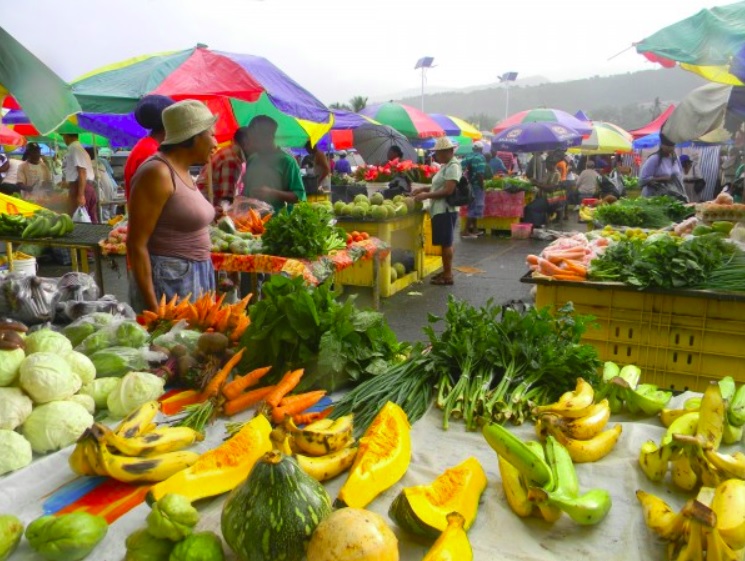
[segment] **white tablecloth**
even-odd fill
[[[634,491],[641,488],[663,497],[677,509],[688,498],[669,484],[659,485],[649,482],[636,464],[640,447],[645,440],[659,441],[665,431],[656,418],[638,419],[622,416],[613,417],[609,426],[618,421],[623,423],[623,434],[612,453],[598,463],[576,465],[582,491],[595,487],[606,488],[612,494],[613,506],[605,520],[595,527],[579,527],[565,515],[553,525],[534,519],[521,519],[512,513],[504,498],[495,454],[479,433],[466,433],[461,422],[452,422],[449,432],[441,429],[441,412],[434,408],[412,428],[412,460],[409,470],[400,482],[377,498],[368,508],[384,516],[398,536],[402,561],[419,561],[427,550],[429,543],[415,541],[397,528],[387,517],[387,509],[402,487],[430,482],[446,468],[457,464],[470,456],[478,458],[487,473],[488,486],[482,497],[478,516],[469,533],[475,560],[554,561],[573,559],[647,561],[664,558],[664,547],[645,526]],[[66,461],[72,448],[36,460],[30,467],[0,479],[0,513],[14,513],[26,523],[41,515],[44,497],[75,478]],[[87,559],[98,561],[120,561],[124,556],[124,542],[127,535],[143,526],[149,507],[142,504],[112,524],[106,537]],[[226,495],[196,503],[202,517],[198,528],[220,532],[220,512]],[[208,438],[197,447],[199,451],[217,446],[224,436],[223,422],[219,421],[208,430]],[[40,560],[23,539],[12,561]],[[326,485],[333,500],[346,477],[342,476]],[[533,424],[513,429],[522,438],[534,438]],[[674,403],[681,403],[689,394],[675,398]]]

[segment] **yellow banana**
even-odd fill
[[[94,473],[98,475],[109,475],[102,463],[99,451],[99,443],[91,436],[90,436],[84,440],[83,447],[85,456]]]
[[[723,434],[725,414],[725,403],[722,396],[719,384],[715,382],[711,382],[704,392],[701,402],[696,436],[709,443],[714,449],[718,448],[721,442]]]
[[[665,435],[661,441],[661,446],[665,446],[670,445],[673,441],[673,435],[677,434],[691,436],[696,434],[700,416],[700,412],[689,412],[675,419],[668,428]]]
[[[324,418],[307,425],[304,428],[311,431],[328,429],[335,421],[332,419]]]
[[[606,456],[614,447],[622,431],[622,427],[619,423],[613,428],[600,433],[590,440],[578,440],[570,438],[561,431],[558,424],[550,421],[547,427],[550,433],[568,450],[572,460],[576,463],[594,462]]]
[[[690,524],[690,529],[688,535],[688,542],[680,550],[680,552],[675,559],[675,561],[704,561],[704,553],[703,546],[704,542],[703,537],[703,529],[701,525],[698,521],[692,520]]]
[[[743,551],[736,550],[729,545],[724,538],[721,531],[717,528],[707,532],[706,541],[707,561],[741,561],[743,558]]]
[[[639,490],[635,493],[642,506],[645,524],[662,539],[668,541],[676,541],[682,537],[687,525],[687,518],[681,513],[676,513],[667,503],[657,496]]]
[[[703,451],[704,456],[707,462],[715,468],[725,474],[725,476],[740,479],[745,479],[745,455],[739,452],[732,455],[723,454],[709,448],[705,447]]]
[[[568,437],[579,440],[588,440],[598,435],[605,427],[611,415],[609,404],[607,399],[603,399],[602,401],[589,407],[587,414],[582,417],[566,419],[559,417],[558,422],[561,429]]]
[[[290,417],[285,419],[285,428],[292,436],[299,451],[312,456],[321,456],[338,451],[348,446],[353,439],[352,433],[353,429],[353,414],[338,418],[327,428],[319,430],[299,429]]]
[[[684,408],[678,409],[663,409],[659,413],[660,420],[664,427],[668,427],[678,418],[692,411]],[[699,411],[697,409],[693,411]]]
[[[639,458],[639,463],[642,470],[650,481],[657,482],[663,481],[668,471],[668,466],[672,453],[672,446],[667,446],[659,447],[655,442],[650,440],[644,443],[641,448]]]
[[[69,465],[73,472],[79,475],[96,475],[95,471],[89,462],[85,452],[85,437],[81,437],[76,444],[68,460]]]
[[[126,438],[120,436],[104,425],[95,422],[92,428],[93,433],[99,440],[115,449],[123,455],[132,456],[158,455],[164,453],[182,449],[204,439],[201,433],[188,427],[165,427],[153,430],[141,436]]]
[[[734,550],[740,550],[745,548],[745,481],[737,479],[730,479],[719,485],[716,489],[711,507],[717,515],[717,522],[716,529],[728,547]]]
[[[578,378],[575,390],[563,394],[556,403],[536,407],[533,411],[535,416],[545,413],[555,413],[565,417],[573,418],[586,416],[594,401],[594,391],[591,385],[582,378]]]
[[[684,453],[672,460],[671,468],[672,480],[674,484],[682,489],[691,491],[699,484],[699,478],[695,472],[691,463],[691,459],[689,453]]]
[[[507,502],[515,514],[521,517],[529,517],[533,512],[534,505],[528,498],[528,490],[524,479],[520,472],[510,463],[498,455],[498,464],[502,481],[502,487],[504,491]]]
[[[331,479],[339,475],[349,469],[353,464],[357,454],[358,446],[350,446],[324,456],[315,457],[298,454],[295,457],[301,469],[307,474],[318,481],[323,482]]]
[[[125,438],[129,438],[142,435],[150,429],[153,421],[159,410],[159,405],[157,401],[151,401],[144,404],[124,418],[115,430],[118,435]]]
[[[110,453],[106,446],[100,445],[98,450],[102,466],[108,475],[122,482],[159,482],[190,466],[200,457],[198,453],[187,451],[171,452],[147,458],[135,458]]]
[[[465,520],[463,516],[456,512],[447,515],[447,519],[448,525],[432,546],[425,556],[422,561],[473,561],[473,552],[466,532],[464,528]]]

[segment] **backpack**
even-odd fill
[[[463,174],[457,184],[454,191],[446,197],[446,203],[452,207],[468,206],[473,202],[474,198],[472,187],[465,173]]]

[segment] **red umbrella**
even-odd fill
[[[4,125],[0,124],[0,145],[19,147],[26,144],[26,138],[22,135],[16,132]]]

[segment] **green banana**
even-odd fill
[[[736,385],[734,379],[730,376],[721,379],[718,383],[722,396],[723,400],[730,401],[734,397],[736,389]]]
[[[722,443],[726,445],[730,445],[740,443],[742,440],[745,427],[735,427],[729,423],[730,422],[725,421],[722,437]]]
[[[67,214],[63,214],[62,216],[64,220],[65,224],[65,231],[63,235],[66,234],[71,233],[74,229],[74,224],[71,217]]]
[[[742,427],[745,423],[745,384],[742,384],[736,391],[733,397],[730,401],[727,413],[728,422],[735,427]]]
[[[655,442],[650,440],[643,444],[640,451],[639,463],[642,470],[650,481],[659,482],[664,479],[668,471],[668,465],[672,455],[672,445],[658,447]]]
[[[665,407],[672,397],[672,392],[659,390],[657,386],[650,384],[640,384],[634,390],[625,388],[622,390],[622,394],[625,399],[627,407],[631,413],[637,413],[640,411],[647,415],[656,415]]]
[[[610,387],[607,397],[609,403],[609,407],[612,414],[618,414],[622,412],[623,408],[623,401],[619,395],[620,389],[617,385],[613,384]]]
[[[554,493],[570,499],[576,498],[579,494],[579,483],[574,464],[566,448],[556,440],[553,436],[549,435],[546,440],[546,459],[552,469],[554,485],[552,491]]]
[[[533,484],[543,487],[552,485],[552,473],[549,465],[521,440],[504,427],[496,424],[487,424],[482,428],[482,433],[488,443],[498,455],[510,463],[525,477],[529,484]]]
[[[632,365],[626,365],[619,371],[618,377],[622,379],[627,383],[630,388],[635,389],[638,385],[641,375],[641,371],[638,366]]]
[[[615,363],[610,361],[604,362],[603,375],[602,377],[604,382],[608,383],[615,377],[619,376],[620,370],[619,366]]]
[[[531,489],[532,495],[531,500],[542,500],[566,513],[575,523],[582,525],[593,525],[598,523],[604,519],[612,505],[612,500],[608,492],[603,489],[593,489],[576,498],[563,497],[557,494],[547,492],[541,489]]]
[[[673,434],[694,435],[696,432],[699,420],[700,413],[696,411],[693,412],[687,413],[677,418],[668,428],[666,433],[661,442],[660,446],[662,447],[670,445],[673,441]]]

